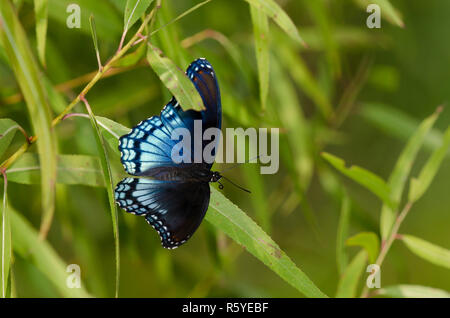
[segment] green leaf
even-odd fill
[[[307,297],[327,297],[314,284],[292,261],[264,231],[250,218],[241,210],[218,191],[214,188],[211,188],[211,200],[209,210],[205,218],[216,227],[224,232],[248,251],[265,264],[282,278]]]
[[[92,126],[95,133],[95,137],[100,158],[101,167],[103,172],[103,176],[107,191],[111,214],[112,220],[115,248],[116,277],[115,290],[115,297],[117,298],[119,294],[120,263],[119,231],[118,226],[118,216],[117,207],[115,203],[114,192],[114,186],[112,178],[111,168],[109,162],[108,155],[105,142],[100,131],[99,126],[95,117],[87,101],[85,101],[86,108],[89,114],[91,121]]]
[[[32,227],[26,219],[11,208],[9,209],[11,220],[13,251],[29,261],[51,281],[63,297],[73,298],[74,297],[90,297],[83,285],[79,288],[68,288],[66,283],[69,274],[65,271],[69,264],[62,260],[60,257],[47,241],[39,239],[37,231]]]
[[[305,45],[303,39],[301,38],[297,28],[290,18],[282,8],[273,0],[244,0],[257,9],[265,13],[269,17],[282,29],[292,38],[296,41]]]
[[[153,1],[154,0],[127,0],[124,15],[124,32],[128,31],[145,12]]]
[[[270,67],[269,62],[270,62],[269,49],[269,27],[267,15],[263,11],[259,10],[252,6],[250,6],[250,9],[253,26],[253,30],[255,43],[255,49],[258,68],[259,82],[260,94],[260,98],[262,109],[265,110],[269,89],[269,71]]]
[[[0,248],[1,254],[1,267],[0,271],[1,293],[1,297],[4,298],[8,297],[7,288],[8,290],[8,283],[10,280],[11,258],[12,254],[11,237],[11,227],[10,214],[8,210],[7,199],[7,183],[6,174],[7,173],[3,174],[4,182],[2,209],[1,220],[0,224],[1,224],[0,232],[1,236],[1,244]]]
[[[446,291],[439,289],[424,286],[416,285],[395,285],[391,286],[385,287],[376,291],[375,295],[381,295],[396,298],[450,298],[450,294]]]
[[[349,225],[350,221],[351,205],[350,199],[346,193],[344,193],[341,208],[338,226],[337,232],[336,247],[336,254],[338,270],[341,275],[347,266],[348,258],[347,253],[345,249],[345,241],[348,235]]]
[[[346,240],[346,245],[351,246],[360,246],[364,248],[367,252],[369,257],[369,262],[374,263],[379,253],[380,244],[378,236],[372,232],[361,232],[351,237]]]
[[[344,273],[339,281],[336,296],[338,298],[352,298],[356,296],[357,289],[359,281],[361,276],[364,271],[367,259],[367,253],[365,250],[361,250],[353,259],[347,267]]]
[[[56,182],[60,184],[77,185],[75,184],[102,187],[105,185],[99,159],[93,156],[79,155],[57,155],[57,177]],[[8,170],[8,181],[24,184],[38,184],[40,181],[41,174],[38,154],[30,153],[24,153]]]
[[[103,117],[99,116],[95,116],[98,124],[102,127],[101,131],[104,137],[110,146],[114,151],[118,151],[118,140],[121,136],[130,133],[131,129],[120,124],[110,119]]]
[[[325,152],[322,152],[322,157],[326,160],[333,166],[342,173],[361,185],[365,187],[380,198],[384,203],[388,205],[392,205],[390,198],[390,191],[389,187],[384,180],[375,174],[365,169],[358,166],[352,166],[349,168],[345,167],[345,161],[333,155]]]
[[[38,53],[39,59],[42,65],[46,66],[45,58],[46,38],[47,34],[48,14],[48,0],[34,0],[34,8],[36,23],[36,34]]]
[[[51,130],[51,111],[49,106],[45,97],[45,89],[39,75],[39,70],[33,56],[25,33],[19,21],[9,0],[7,1],[0,1],[0,23],[2,26],[0,29],[0,41],[7,55],[16,77],[18,83],[24,96],[35,134],[40,137],[37,141],[38,152],[40,157],[42,176],[41,184],[42,192],[42,212],[41,235],[45,236],[49,229],[52,221],[55,206],[56,152],[56,144],[54,135]]]
[[[0,119],[0,158],[8,148],[10,144],[12,141],[17,129],[19,129],[19,125],[14,121],[10,119]]]
[[[450,126],[446,131],[444,135],[441,147],[435,150],[430,157],[417,178],[412,178],[410,183],[409,196],[409,202],[415,202],[423,195],[430,185],[436,174],[438,170],[441,165],[442,161],[447,153],[450,145]]]
[[[194,85],[181,69],[178,68],[169,58],[165,57],[160,49],[148,43],[149,47],[147,51],[147,58],[149,63],[155,72],[159,77],[163,83],[175,97],[180,104],[183,110],[193,109],[199,111],[204,109],[203,102]]]
[[[404,23],[400,13],[398,11],[395,7],[393,7],[389,0],[356,0],[356,1],[359,6],[365,10],[369,4],[375,4],[379,6],[380,8],[381,13],[381,17],[385,18],[388,21],[393,24],[403,28],[404,27]]]
[[[423,121],[415,132],[410,138],[407,144],[401,153],[392,172],[388,181],[388,185],[390,186],[391,192],[390,198],[394,204],[393,207],[384,204],[381,211],[380,230],[382,239],[386,239],[395,221],[396,211],[400,203],[404,187],[416,156],[422,145],[426,135],[431,129],[439,115],[443,107],[439,107],[434,113]]]
[[[401,235],[401,239],[403,242],[410,250],[412,252],[418,256],[436,265],[444,267],[450,270],[450,250],[441,247],[428,242],[422,239],[409,235]]]

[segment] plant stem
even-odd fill
[[[409,201],[398,216],[394,224],[390,234],[387,240],[383,244],[379,255],[375,263],[379,266],[381,271],[381,266],[388,252],[394,241],[398,236],[398,231],[401,225],[411,208],[413,203]],[[369,292],[367,286],[365,286],[362,293],[361,297],[365,298],[368,297]]]

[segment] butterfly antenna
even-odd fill
[[[222,173],[235,168],[240,165],[245,163],[249,163],[251,161],[259,158],[261,156],[259,155],[257,156],[252,158],[246,161],[241,163],[237,163],[230,167],[228,167],[228,168],[221,171],[220,172]]]
[[[238,188],[248,193],[250,193],[252,192],[236,184],[229,179],[223,176],[220,177],[226,180],[233,185]],[[223,185],[219,182],[219,188],[222,189],[223,189]]]

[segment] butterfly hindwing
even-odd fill
[[[161,239],[163,247],[168,248],[175,248],[187,241],[197,229],[203,219],[209,204],[210,194],[209,184],[206,182],[192,182],[164,181],[140,178],[125,178],[117,185],[115,193],[116,197],[116,201],[120,207],[130,213],[145,216],[147,221],[158,233]]]

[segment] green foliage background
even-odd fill
[[[292,261],[326,296],[359,297],[366,278],[365,267],[376,259],[381,248],[380,217],[383,202],[390,207],[391,188],[383,198],[384,181],[375,182],[375,190],[366,184],[374,176],[366,174],[353,176],[323,151],[343,159],[347,165],[359,165],[387,181],[404,147],[423,119],[434,113],[439,104],[445,107],[422,141],[410,141],[420,152],[406,156],[414,162],[410,175],[419,176],[430,155],[443,145],[435,161],[418,181],[424,187],[426,177],[433,179],[424,195],[413,204],[399,231],[405,244],[395,239],[382,267],[381,282],[384,293],[393,296],[447,296],[450,289],[449,253],[450,198],[448,194],[450,175],[448,144],[443,136],[450,122],[450,111],[445,104],[450,100],[450,41],[450,2],[443,0],[409,0],[371,1],[382,5],[382,29],[366,28],[366,1],[266,0],[212,0],[170,24],[172,20],[201,2],[192,0],[163,0],[154,21],[142,30],[144,34],[158,30],[149,40],[182,70],[196,57],[206,57],[216,69],[221,89],[225,127],[280,127],[280,171],[274,175],[260,175],[257,165],[245,164],[225,174],[253,192],[250,196],[228,185],[223,192],[239,209],[218,195],[214,197],[221,209],[258,239],[266,235],[240,213],[244,210],[279,247],[257,247],[255,253],[247,240],[226,236],[236,228],[220,221],[220,212],[209,210],[207,219],[187,244],[173,251],[163,249],[155,232],[140,218],[117,209],[120,250],[120,297],[296,297],[318,295],[299,270],[289,273],[298,280],[289,284],[281,267]],[[7,193],[13,245],[12,270],[7,286],[7,294],[18,297],[39,297],[82,296],[111,297],[115,295],[116,257],[110,206],[102,175],[107,167],[97,159],[105,151],[115,184],[123,173],[114,138],[103,130],[99,139],[89,120],[82,117],[71,117],[60,122],[50,131],[46,145],[38,139],[42,176],[39,171],[36,145],[26,146],[27,153],[9,167]],[[2,165],[24,145],[24,137],[20,132],[4,134],[17,123],[32,137],[51,128],[47,122],[62,113],[96,74],[97,63],[89,19],[93,15],[99,52],[103,66],[116,53],[124,27],[125,0],[89,0],[2,1],[0,28],[4,42],[0,49],[0,117],[14,120],[0,122],[3,135],[0,145]],[[128,127],[158,113],[172,95],[157,75],[157,67],[145,57],[146,44],[133,46],[128,52],[137,51],[100,79],[85,95],[94,113]],[[5,46],[5,15],[11,1],[25,34],[18,47],[29,41],[29,53],[36,65],[36,77],[41,86],[48,109],[36,117],[24,90],[26,78],[21,78]],[[67,167],[87,167],[96,171],[87,175],[58,172],[56,187],[48,184],[56,164],[45,160],[53,152],[90,156],[61,159]],[[65,287],[65,274],[53,268],[65,269],[68,264],[80,264],[83,289],[73,291]],[[66,28],[66,6],[71,3],[79,3],[82,17],[80,30]],[[53,221],[46,241],[37,236],[43,220],[51,220],[53,196],[55,204]],[[397,216],[408,201],[409,177],[396,208]],[[143,22],[140,15],[125,37],[126,44]],[[87,113],[83,103],[78,103],[71,112]],[[284,10],[271,15],[268,10],[278,6]],[[297,28],[291,29],[285,22],[290,18]],[[158,1],[142,1],[150,4],[149,13]],[[19,171],[32,164],[36,170]],[[228,165],[215,165],[219,171]]]

